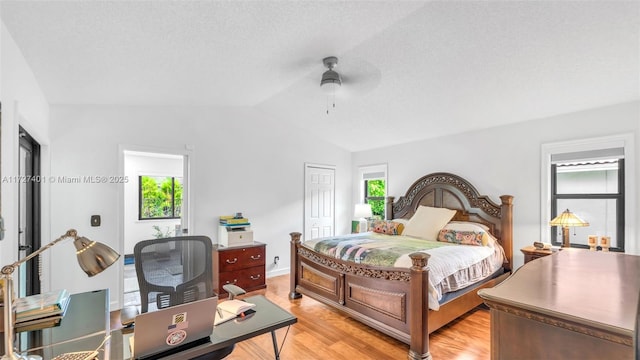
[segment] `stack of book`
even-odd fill
[[[55,326],[59,325],[68,307],[70,299],[70,295],[66,289],[53,291],[15,299],[15,323],[16,331],[23,331]]]
[[[220,224],[224,226],[228,226],[239,227],[243,226],[245,227],[250,226],[250,224],[249,219],[241,216],[228,215],[228,216],[222,215],[224,216],[220,216]]]

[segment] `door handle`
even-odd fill
[[[20,251],[24,251],[32,249],[32,246],[30,245],[19,245],[19,249]]]

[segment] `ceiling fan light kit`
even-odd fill
[[[329,114],[329,103],[331,97],[333,101],[333,106],[335,109],[335,92],[341,87],[342,81],[339,73],[333,70],[337,65],[338,61],[337,57],[333,56],[323,58],[323,64],[328,70],[323,73],[321,80],[320,85],[324,92],[328,95],[327,102],[327,114]]]
[[[336,90],[340,87],[342,82],[339,73],[333,70],[337,65],[338,61],[337,57],[331,56],[333,57],[327,57],[323,59],[323,65],[329,69],[323,73],[320,85],[321,85],[322,89],[329,93],[331,93]]]

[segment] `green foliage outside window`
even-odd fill
[[[372,213],[374,218],[385,219],[385,196],[386,192],[385,185],[385,180],[379,179],[377,180],[367,180],[365,184],[366,184],[366,202],[370,204],[372,208]]]
[[[181,214],[183,186],[182,187],[181,178],[167,177],[139,176],[140,198],[139,219],[147,219],[180,218]]]

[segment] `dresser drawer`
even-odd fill
[[[243,269],[258,266],[262,266],[264,269],[265,261],[265,246],[253,246],[251,247],[246,247],[230,249],[218,252],[219,268],[220,273],[225,272]]]
[[[265,283],[265,266],[256,266],[258,267],[249,268],[232,272],[224,272],[219,274],[220,282],[220,294],[227,294],[222,288],[223,285],[228,284],[234,284],[248,291],[255,289],[264,287]]]

